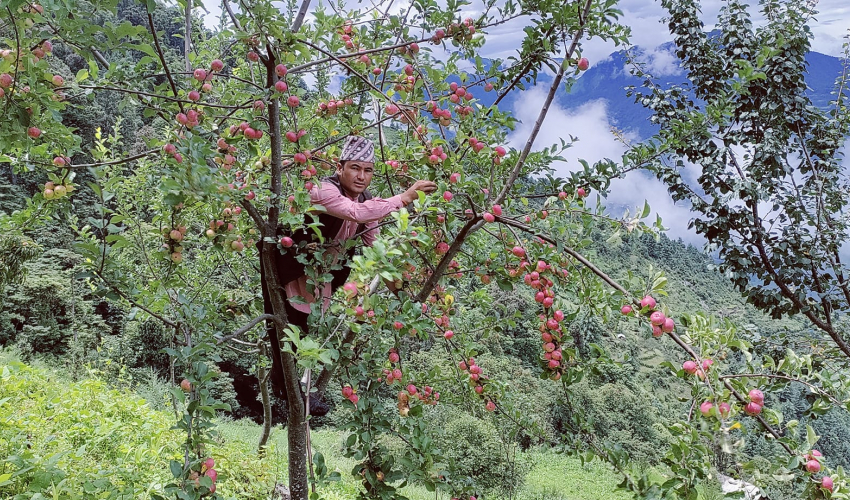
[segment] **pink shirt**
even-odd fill
[[[380,220],[390,213],[398,210],[404,205],[399,194],[388,199],[374,198],[361,203],[340,193],[339,189],[333,184],[327,181],[318,186],[314,186],[310,193],[312,204],[323,206],[328,214],[343,220],[342,225],[335,239],[338,242],[343,242],[355,235],[359,224],[364,223],[366,229],[371,229],[362,235],[363,243],[370,247],[376,238],[379,230],[375,228]],[[309,313],[311,304],[316,300],[307,290],[307,276],[305,275],[284,286],[288,298],[300,296],[307,304],[289,303],[296,309],[302,312]],[[327,283],[321,286],[321,294],[324,299],[323,308],[327,308],[330,302],[331,284]],[[330,252],[339,253],[340,247],[331,247]]]

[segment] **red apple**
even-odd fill
[[[810,473],[814,473],[812,474],[819,472],[821,469],[821,465],[819,461],[815,460],[810,460],[806,462],[806,470]],[[752,404],[754,403],[749,403]]]
[[[288,71],[288,67],[282,64],[278,64],[275,68],[275,73],[276,73],[278,77],[282,77],[286,75]]]
[[[650,316],[650,321],[653,325],[657,326],[661,326],[664,322],[666,318],[662,312],[658,311],[654,311]]]
[[[728,416],[731,410],[731,406],[727,403],[723,402],[718,405],[718,410],[721,416],[725,418],[727,416]]]
[[[180,384],[181,389],[185,392],[189,393],[192,389],[192,385],[190,381],[186,379],[183,379]]]
[[[504,147],[500,146],[496,146],[494,149],[495,154],[499,157],[504,157],[506,153],[506,151]]]
[[[453,194],[449,191],[445,191],[443,194],[443,199],[448,202],[449,202],[452,200],[453,196]]]
[[[294,242],[291,237],[285,236],[280,239],[280,243],[282,247],[287,248],[291,247],[294,243]]]
[[[495,216],[492,214],[488,212],[486,212],[483,214],[483,218],[486,222],[491,223],[495,221]]]
[[[195,69],[193,73],[193,77],[198,81],[202,82],[206,79],[207,75],[205,70],[198,68],[200,69]]]
[[[201,97],[199,92],[193,90],[188,93],[188,99],[191,101],[196,101],[200,100],[200,96]]]
[[[259,56],[256,52],[252,51],[249,51],[247,55],[248,60],[252,62],[256,62],[259,60]]]
[[[714,406],[710,401],[704,401],[700,406],[700,410],[703,415],[707,417],[709,416]]]
[[[61,87],[64,83],[64,79],[62,76],[58,75],[54,75],[52,78],[52,82],[54,86]]]
[[[754,403],[759,405],[763,405],[764,401],[764,396],[763,392],[757,389],[751,389],[748,394],[750,400]]]
[[[628,315],[632,313],[632,306],[630,305],[623,305],[621,309],[621,314],[624,315]]]
[[[641,300],[640,304],[642,308],[647,308],[651,309],[655,308],[656,304],[656,302],[654,298],[650,296],[646,296]]]
[[[669,333],[673,332],[675,327],[675,323],[673,319],[668,317],[665,320],[661,327],[662,331],[666,333]]]
[[[220,72],[223,68],[223,66],[224,66],[222,61],[218,59],[216,59],[211,62],[211,67],[212,71],[216,72]]]
[[[451,330],[447,330],[444,334],[444,338],[448,340],[449,339],[450,339],[454,336],[454,332]]]
[[[683,363],[682,368],[686,373],[693,374],[695,373],[697,369],[697,365],[694,361],[688,360]]]
[[[754,402],[749,402],[751,403],[746,404],[744,408],[745,413],[751,416],[756,416],[760,414],[762,410],[762,406]]]
[[[589,65],[589,61],[585,58],[580,58],[577,65],[579,70],[584,71],[588,69]]]
[[[36,127],[32,127],[28,128],[27,133],[28,136],[34,139],[38,138],[41,134],[41,130]]]
[[[488,400],[486,404],[486,409],[487,411],[492,412],[496,409],[496,405],[495,404],[492,400]]]
[[[288,97],[287,101],[287,105],[290,107],[298,107],[300,103],[300,101],[298,97],[293,95],[293,96]]]
[[[832,492],[833,491],[834,483],[832,478],[828,476],[824,476],[821,481],[821,488],[830,492]]]

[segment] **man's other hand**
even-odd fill
[[[421,191],[427,194],[433,193],[437,188],[436,183],[426,180],[418,180],[408,189],[401,195],[405,206],[419,198],[417,192]]]

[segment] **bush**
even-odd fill
[[[467,415],[463,415],[447,423],[440,445],[446,458],[454,463],[458,476],[471,478],[476,488],[482,491],[497,491],[503,494],[514,493],[521,489],[531,464],[517,452],[516,444],[502,442],[501,435],[490,422]]]

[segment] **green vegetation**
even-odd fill
[[[28,498],[37,493],[64,498],[113,498],[115,494],[144,500],[170,478],[162,463],[179,455],[178,435],[171,427],[172,415],[153,409],[134,394],[109,388],[96,371],[76,382],[38,362],[33,365],[22,364],[11,350],[3,350],[0,354],[0,452],[5,459],[0,468],[0,496],[6,498],[21,494]],[[208,452],[215,457],[220,471],[219,492],[227,498],[267,500],[277,481],[284,481],[286,473],[286,434],[275,427],[263,458],[255,452],[261,428],[251,421],[225,419],[217,424],[218,435]],[[579,459],[558,455],[550,450],[530,450],[517,457],[531,466],[526,484],[512,497],[517,500],[596,500],[600,491],[613,500],[633,498],[629,494],[612,492],[618,480],[611,469],[598,461],[582,467]],[[356,466],[356,460],[341,458],[339,451],[345,435],[335,430],[319,430],[311,434],[314,451],[324,454],[329,471],[338,471],[344,480],[329,483],[321,490],[325,500],[346,500],[355,498],[361,487],[346,474]],[[420,486],[410,485],[401,491],[412,500],[430,500],[435,496]]]

